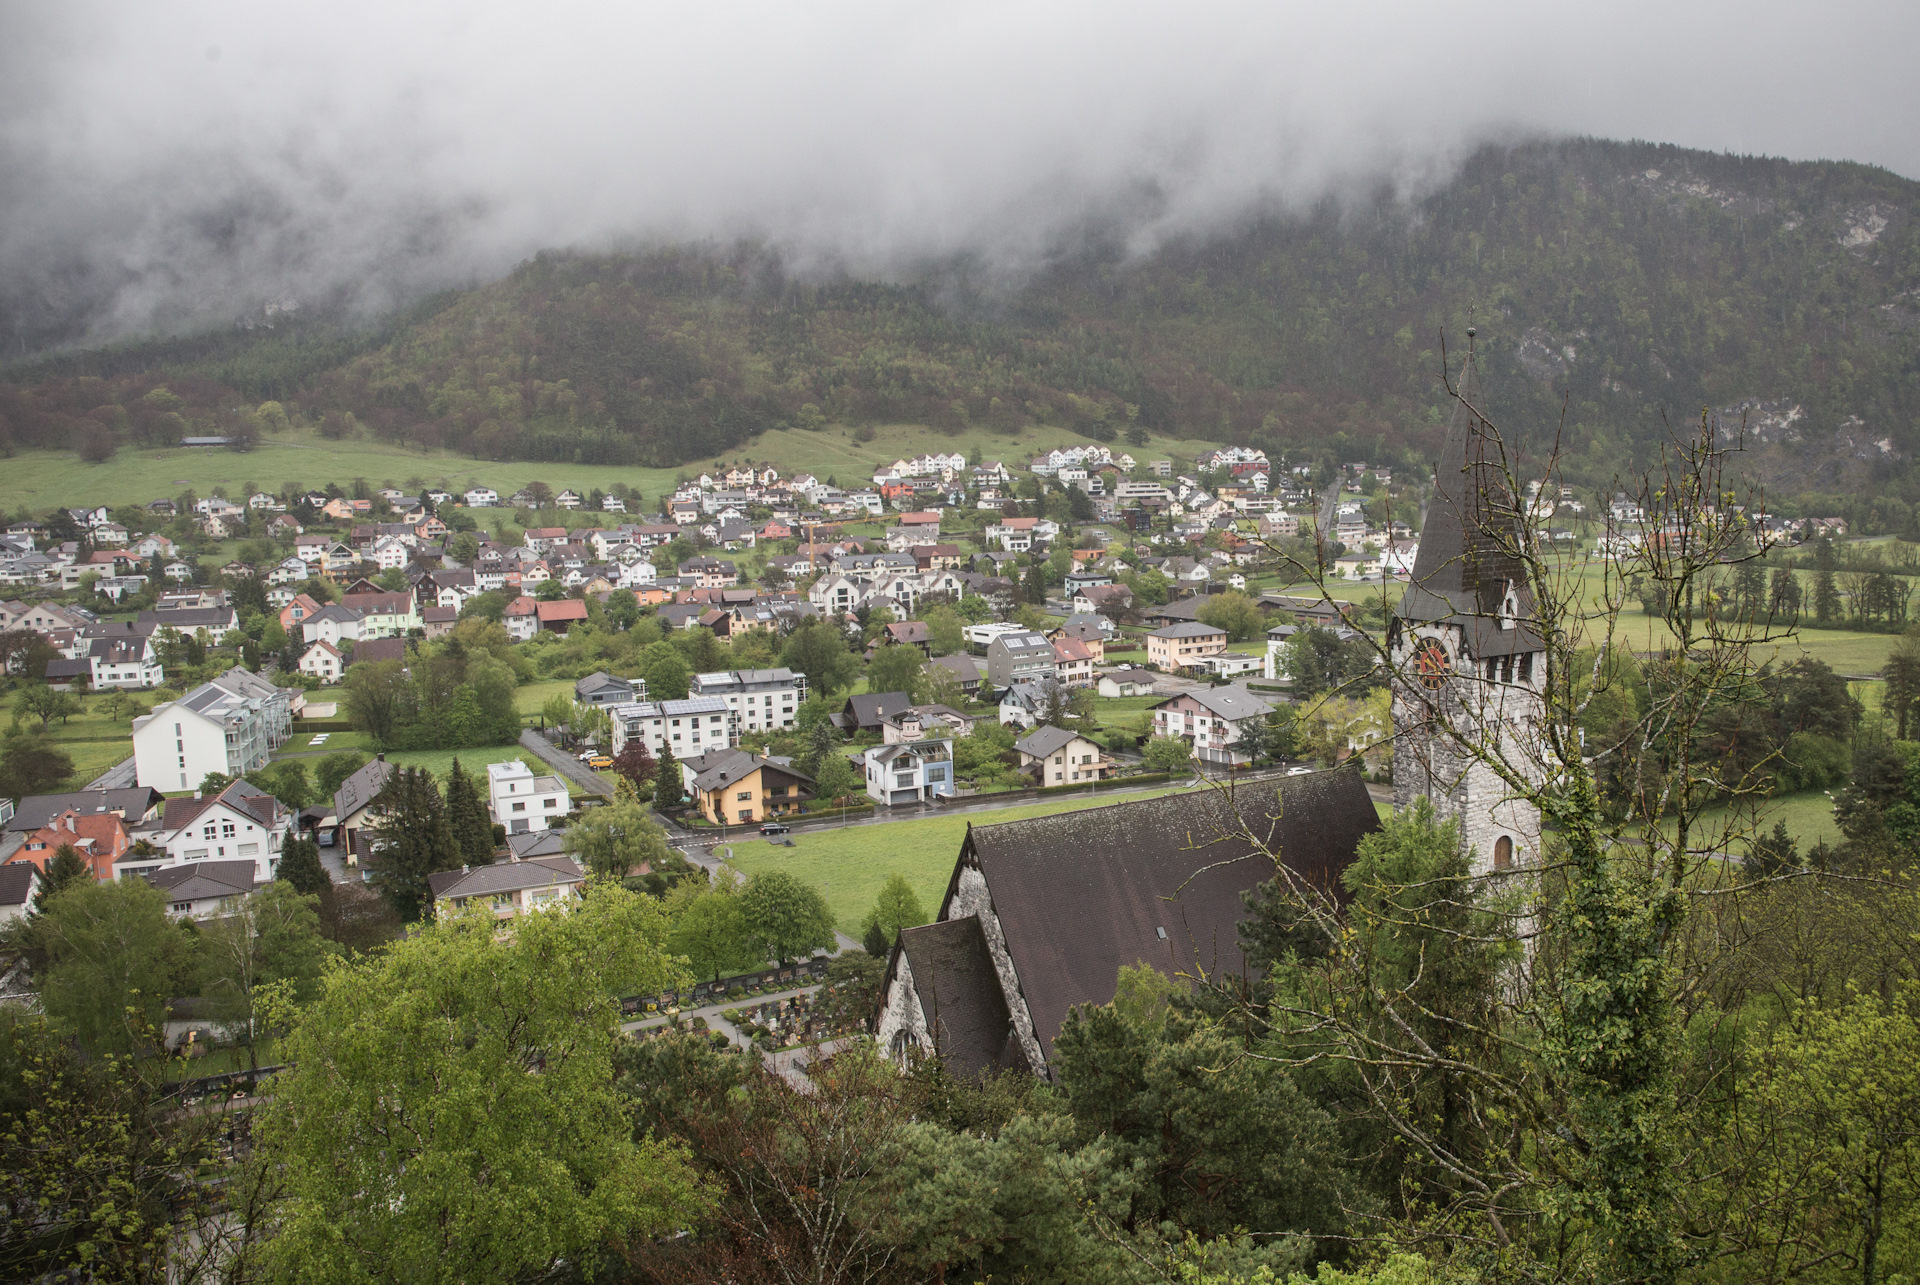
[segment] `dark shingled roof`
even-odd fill
[[[1013,1031],[1010,1014],[978,916],[969,916],[901,930],[895,955],[905,954],[922,1010],[946,1069],[957,1078],[970,1079],[986,1072],[1009,1068],[1030,1069]]]
[[[1476,361],[1471,349],[1459,380],[1460,399],[1456,404],[1435,474],[1435,494],[1428,507],[1414,568],[1396,613],[1400,620],[1427,623],[1445,622],[1463,627],[1469,656],[1503,655],[1542,649],[1537,636],[1527,627],[1502,629],[1498,617],[1510,583],[1518,590],[1523,617],[1532,604],[1524,564],[1502,547],[1501,526],[1517,527],[1517,504],[1489,450],[1494,428],[1470,407],[1483,406]]]
[[[1242,895],[1274,875],[1273,863],[1246,838],[1256,834],[1298,878],[1332,891],[1362,838],[1379,828],[1378,814],[1357,772],[1333,769],[1272,782],[1130,802],[994,825],[970,827],[940,915],[946,918],[963,867],[973,862],[983,873],[1045,1056],[1072,1006],[1112,1000],[1119,967],[1145,961],[1167,972],[1240,972],[1244,965],[1236,925],[1247,916]]]
[[[851,696],[835,721],[848,731],[867,730],[878,730],[886,719],[912,706],[911,694],[901,692],[862,694]]]

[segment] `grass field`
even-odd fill
[[[80,697],[85,709],[65,723],[55,718],[48,728],[49,738],[72,759],[74,773],[57,790],[76,790],[132,753],[130,720],[124,712],[115,721],[104,710],[106,696],[93,695]],[[17,691],[8,695],[0,706],[10,720],[13,716],[13,706],[18,697]],[[150,709],[153,702],[149,693],[130,693],[131,697]],[[38,728],[38,720],[30,717],[25,720],[29,727]]]
[[[1079,798],[969,815],[796,832],[792,850],[755,839],[731,844],[733,866],[748,876],[767,870],[784,870],[820,888],[827,899],[840,931],[858,939],[863,919],[889,876],[904,875],[929,917],[937,912],[969,823],[990,824],[1108,805],[1106,799]],[[1127,795],[1127,801],[1155,797],[1175,791],[1161,790]]]
[[[1770,834],[1776,822],[1784,822],[1788,832],[1803,853],[1819,842],[1837,844],[1843,838],[1832,815],[1833,799],[1824,791],[1810,791],[1766,800],[1751,809],[1743,809],[1738,819],[1738,827],[1743,836],[1759,837]],[[1701,821],[1701,842],[1718,837],[1729,822],[1725,809],[1714,809],[1703,813]],[[1673,834],[1673,822],[1669,819],[1663,822],[1665,834]],[[1737,841],[1731,845],[1737,851],[1743,847],[1743,842]],[[1689,846],[1695,846],[1690,837]]]
[[[457,492],[482,484],[507,495],[534,480],[583,491],[619,482],[638,489],[650,501],[673,486],[675,478],[738,459],[769,462],[786,474],[808,472],[852,485],[893,459],[933,451],[972,453],[1013,463],[1058,446],[1088,441],[1062,428],[1034,427],[1014,436],[978,428],[956,433],[903,424],[876,427],[873,441],[856,442],[851,429],[833,425],[819,432],[784,430],[765,433],[722,459],[695,459],[678,469],[478,460],[444,451],[423,452],[363,439],[334,442],[306,432],[267,438],[254,451],[123,449],[105,464],[89,465],[69,451],[24,451],[7,461],[11,502],[38,513],[65,505],[144,503],[191,487],[204,496],[218,486],[236,495],[247,482],[275,490],[288,482],[310,487],[362,478],[374,484],[404,485],[413,478]],[[1190,458],[1218,444],[1202,440],[1156,438],[1144,448],[1122,447],[1139,459]]]

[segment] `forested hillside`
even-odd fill
[[[216,425],[268,399],[337,431],[502,457],[670,465],[741,446],[767,430],[881,422],[991,425],[1016,436],[1036,421],[1104,437],[1169,432],[1391,460],[1424,455],[1443,416],[1438,334],[1460,345],[1470,315],[1478,328],[1494,412],[1539,444],[1553,435],[1566,400],[1573,480],[1602,484],[1615,470],[1646,463],[1667,429],[1710,408],[1750,430],[1755,478],[1809,506],[1849,511],[1870,526],[1902,527],[1920,486],[1909,464],[1920,443],[1920,186],[1871,167],[1716,156],[1656,145],[1571,141],[1482,150],[1444,188],[1417,202],[1348,200],[1130,257],[1114,246],[1083,245],[1013,291],[985,287],[972,264],[944,264],[902,283],[797,277],[763,246],[677,248],[630,256],[543,255],[486,288],[434,298],[366,333],[311,318],[40,360],[0,383],[0,435],[12,448],[163,439],[181,423]],[[142,400],[162,382],[183,404]]]

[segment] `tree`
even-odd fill
[[[1266,617],[1254,600],[1244,593],[1236,590],[1230,590],[1210,597],[1197,613],[1199,621],[1227,631],[1230,641],[1237,642],[1264,636],[1267,625]]]
[[[626,877],[639,865],[658,867],[674,856],[664,833],[644,805],[618,802],[587,810],[568,825],[563,838],[564,849],[592,875],[617,879]]]
[[[466,865],[491,865],[496,855],[492,824],[476,778],[465,771],[457,757],[452,760],[447,783],[446,802],[448,827]]]
[[[448,555],[453,562],[462,566],[469,566],[479,557],[480,543],[477,536],[472,532],[463,531],[453,535],[448,544]]]
[[[389,743],[398,727],[401,710],[408,686],[402,662],[393,660],[356,664],[349,669],[345,680],[347,716],[354,727],[368,735],[376,745],[384,746]]]
[[[823,699],[852,686],[859,673],[859,660],[848,650],[844,635],[837,626],[810,616],[803,618],[781,649],[780,659],[783,665],[807,676],[810,693]]]
[[[405,922],[416,922],[427,912],[432,899],[428,881],[429,874],[459,868],[464,862],[449,825],[443,800],[431,773],[421,768],[401,767],[394,770],[370,806],[375,818],[372,856],[369,864],[373,883]]]
[[[387,949],[328,972],[317,998],[284,1044],[288,1065],[275,1086],[275,1110],[257,1126],[266,1160],[288,1176],[280,1231],[268,1247],[269,1274],[283,1279],[368,1277],[397,1281],[536,1279],[592,1261],[611,1243],[669,1233],[689,1222],[695,1190],[683,1159],[672,1145],[635,1132],[613,1079],[620,1018],[616,996],[674,989],[688,980],[662,948],[668,927],[657,903],[609,884],[595,884],[573,914],[527,915],[501,935],[490,913],[462,914],[425,926]]]
[[[315,802],[318,797],[309,781],[305,763],[297,759],[284,759],[247,775],[248,781],[284,803],[289,809],[297,812]]]
[[[8,735],[0,752],[0,796],[16,798],[47,792],[72,776],[75,771],[70,756],[56,745],[40,737]]]
[[[41,683],[28,683],[15,698],[16,710],[38,718],[41,732],[46,732],[52,719],[59,718],[64,722],[74,713],[82,712],[83,707],[78,697],[68,692],[56,690]]]
[[[785,872],[771,871],[753,876],[739,896],[748,938],[762,950],[765,957],[783,964],[811,953],[815,948],[832,949],[836,942],[832,916],[818,890]]]
[[[717,880],[709,885],[682,884],[685,891],[669,909],[673,916],[673,929],[668,938],[668,950],[687,958],[698,974],[718,981],[722,975],[758,966],[766,959],[748,933],[737,888],[730,880]]]
[[[690,689],[691,668],[678,649],[671,644],[662,642],[649,645],[642,654],[641,663],[650,701],[686,699]]]
[[[814,786],[816,801],[831,804],[863,790],[863,779],[848,761],[845,755],[836,750],[825,757],[814,771]]]
[[[1898,639],[1888,656],[1882,671],[1885,687],[1882,702],[1884,710],[1895,717],[1897,739],[1908,740],[1909,720],[1916,702],[1920,702],[1920,633],[1910,629]]]
[[[864,922],[865,930],[878,926],[884,934],[889,947],[903,928],[918,926],[927,922],[926,915],[915,893],[902,875],[895,873],[888,878]]]
[[[168,917],[165,895],[138,879],[83,883],[66,888],[45,905],[37,930],[51,961],[41,991],[41,1005],[49,1017],[71,1033],[93,1055],[129,1053],[163,1022],[166,1004],[191,963],[191,942]]]
[[[1153,736],[1143,749],[1143,755],[1148,766],[1155,772],[1174,774],[1190,770],[1192,758],[1192,746],[1181,737],[1163,736]]]
[[[1295,698],[1302,701],[1332,691],[1354,694],[1370,680],[1374,669],[1374,656],[1371,644],[1358,635],[1343,638],[1334,630],[1319,625],[1300,628],[1281,651],[1280,664],[1291,681]]]
[[[892,940],[877,919],[870,918],[863,930],[862,945],[867,954],[878,959],[885,959],[891,954]]]
[[[676,759],[663,764],[655,779],[654,807],[657,812],[663,812],[681,805],[686,801],[680,767]]]
[[[314,840],[300,837],[289,837],[285,843],[280,861],[276,869],[276,878],[287,882],[298,892],[310,895],[320,894],[330,889],[333,881],[320,860],[318,845]]]
[[[321,935],[317,896],[301,893],[289,881],[277,879],[239,901],[232,911],[210,922],[202,932],[200,950],[204,992],[233,1028],[242,1032],[252,1066],[257,1068],[257,1045],[275,1016],[285,1014],[287,1003],[309,1001],[316,991],[325,961],[337,949]]]
[[[660,768],[641,736],[630,736],[618,755],[614,756],[613,771],[620,777],[631,783],[637,792],[649,788]]]
[[[367,755],[353,751],[339,751],[320,758],[314,768],[316,797],[330,801],[345,780],[364,767],[369,760]]]
[[[868,690],[877,693],[899,692],[908,694],[911,700],[918,689],[925,657],[917,647],[903,644],[881,645],[867,665]]]
[[[942,605],[931,608],[924,615],[924,621],[927,625],[929,646],[933,655],[942,656],[963,652],[965,647],[964,630],[960,617],[953,608]]]

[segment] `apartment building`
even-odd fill
[[[737,742],[736,715],[724,696],[700,696],[682,700],[632,702],[607,707],[612,725],[612,752],[617,757],[630,739],[639,738],[660,762],[698,757],[712,750],[732,747]]]
[[[734,718],[733,739],[746,732],[792,728],[798,708],[808,696],[805,676],[783,668],[741,671],[720,671],[695,675],[690,684],[690,697],[723,699]]]
[[[267,765],[269,753],[285,741],[291,729],[290,694],[248,670],[234,669],[137,719],[132,724],[137,783],[165,791],[191,790],[211,771],[234,777]]]

